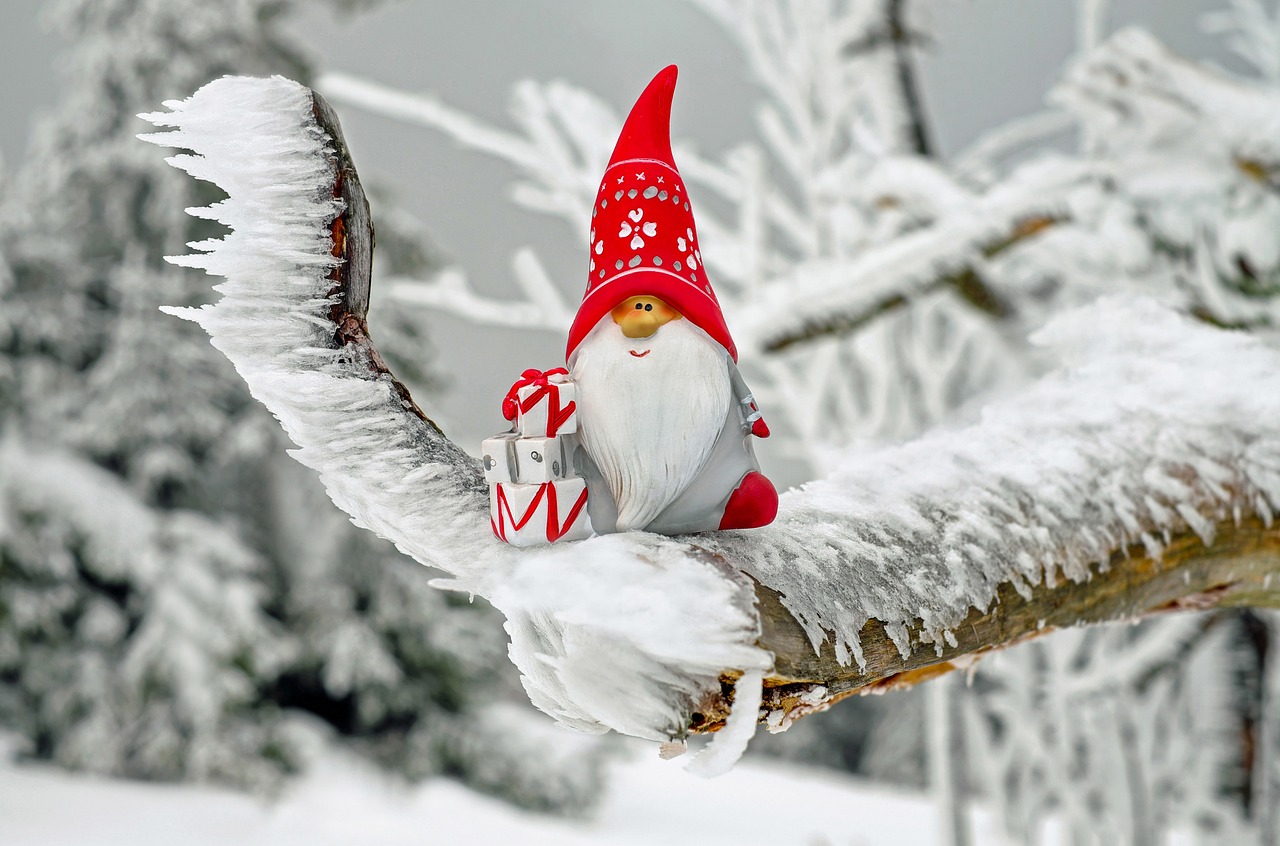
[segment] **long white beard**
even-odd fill
[[[660,327],[654,336],[646,339],[628,339],[607,313],[575,351],[571,376],[577,387],[582,443],[599,468],[612,493],[618,510],[617,530],[642,529],[670,505],[701,472],[724,425],[732,398],[723,348],[686,319],[674,320]],[[650,350],[642,359],[630,354]]]

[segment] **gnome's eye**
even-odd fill
[[[636,311],[637,310],[641,310],[643,307],[642,303],[637,302],[635,306]]]
[[[652,304],[645,304],[644,309],[646,311],[652,311],[653,307]]]

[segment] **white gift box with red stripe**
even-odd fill
[[[499,539],[518,547],[528,547],[548,544],[563,540],[578,540],[590,537],[593,533],[587,508],[587,488],[584,480],[578,476],[535,484],[525,484],[510,482],[496,482],[490,486],[491,528]]]
[[[577,412],[575,386],[563,374],[554,374],[539,382],[518,388],[516,392],[517,410],[517,430],[522,437],[544,437],[549,438],[577,432]]]

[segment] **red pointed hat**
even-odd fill
[[[652,295],[665,301],[723,346],[736,363],[737,352],[704,267],[686,189],[674,162],[670,142],[670,112],[678,68],[672,64],[657,74],[635,103],[622,129],[593,206],[589,272],[586,290],[568,337],[566,358],[571,357],[577,346],[605,315],[629,296]]]

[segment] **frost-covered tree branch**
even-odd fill
[[[906,683],[1048,628],[1127,618],[1173,607],[1218,604],[1280,605],[1280,557],[1272,521],[1280,501],[1280,353],[1254,338],[1201,325],[1147,300],[1115,297],[1063,317],[1035,338],[1059,367],[1020,393],[988,407],[976,423],[863,455],[784,498],[777,523],[765,529],[674,538],[627,532],[525,554],[491,537],[479,465],[432,424],[381,362],[365,323],[372,237],[362,194],[332,113],[313,92],[285,80],[225,78],[147,119],[176,129],[147,139],[193,151],[170,162],[225,189],[229,199],[193,213],[220,220],[232,230],[178,261],[224,277],[216,304],[180,314],[201,324],[299,446],[295,457],[318,472],[337,505],[412,556],[451,575],[442,585],[486,596],[507,615],[513,659],[535,704],[567,725],[590,731],[612,729],[661,741],[728,725],[698,768],[714,772],[740,752],[758,719],[778,727],[859,687]]]
[[[905,0],[888,0],[886,11],[888,36],[892,44],[895,67],[904,108],[908,116],[908,132],[914,152],[927,156],[935,154],[918,84],[912,55],[910,51],[913,41],[906,19]]]
[[[476,293],[471,287],[464,272],[456,267],[446,268],[429,280],[404,279],[395,277],[386,280],[391,297],[403,303],[433,307],[484,324],[517,328],[536,328],[563,333],[574,317],[534,253],[528,249],[516,252],[512,262],[514,274],[526,300],[522,302],[485,297]]]
[[[1007,317],[1011,307],[980,278],[986,261],[1026,239],[1035,236],[1068,215],[1067,196],[1089,177],[1096,168],[1057,161],[1024,171],[1019,177],[983,196],[956,202],[944,217],[850,261],[807,264],[797,271],[797,278],[773,287],[741,312],[742,335],[754,339],[761,350],[776,351],[823,336],[850,333],[875,318],[941,288],[951,287],[974,307],[998,317]]]
[[[1141,544],[1119,549],[1080,580],[1018,587],[1014,581],[1000,584],[988,609],[971,608],[967,616],[938,642],[918,624],[892,635],[879,620],[869,620],[858,633],[864,666],[842,664],[827,641],[815,653],[808,636],[774,591],[758,587],[763,642],[776,656],[763,698],[762,720],[772,728],[785,728],[791,721],[855,693],[876,693],[911,686],[956,669],[967,669],[988,652],[1064,628],[1112,622],[1134,622],[1150,615],[1174,611],[1234,607],[1280,607],[1280,527],[1256,517],[1240,521],[1228,520],[1208,527],[1204,537],[1189,529],[1170,536],[1155,557]],[[724,696],[704,701],[700,717],[710,727],[725,719],[730,703]]]
[[[975,270],[998,253],[1044,231],[1045,227],[1024,222],[1066,220],[1087,195],[1094,204],[1121,185],[1136,207],[1160,221],[1166,214],[1169,189],[1159,174],[1170,170],[1171,157],[1185,156],[1201,172],[1194,193],[1213,191],[1233,171],[1273,188],[1280,178],[1280,151],[1275,116],[1280,109],[1280,93],[1238,80],[1178,56],[1140,30],[1125,30],[1080,60],[1052,97],[1067,110],[1003,128],[959,162],[958,170],[972,178],[988,171],[987,159],[1027,137],[1065,129],[1070,114],[1087,129],[1097,148],[1077,160],[1039,161],[1017,168],[987,194],[950,205],[936,220],[862,253],[854,262],[836,263],[834,269],[812,264],[799,267],[795,276],[746,309],[745,321],[766,351],[778,351],[798,342],[855,331],[876,317],[959,280],[974,280]],[[1207,318],[1232,309],[1209,284],[1203,296],[1218,298],[1202,311]],[[1089,240],[1104,239],[1114,234],[1103,228],[1090,231]],[[965,298],[984,310],[985,295]],[[988,311],[998,317],[1008,317],[1009,311]]]

